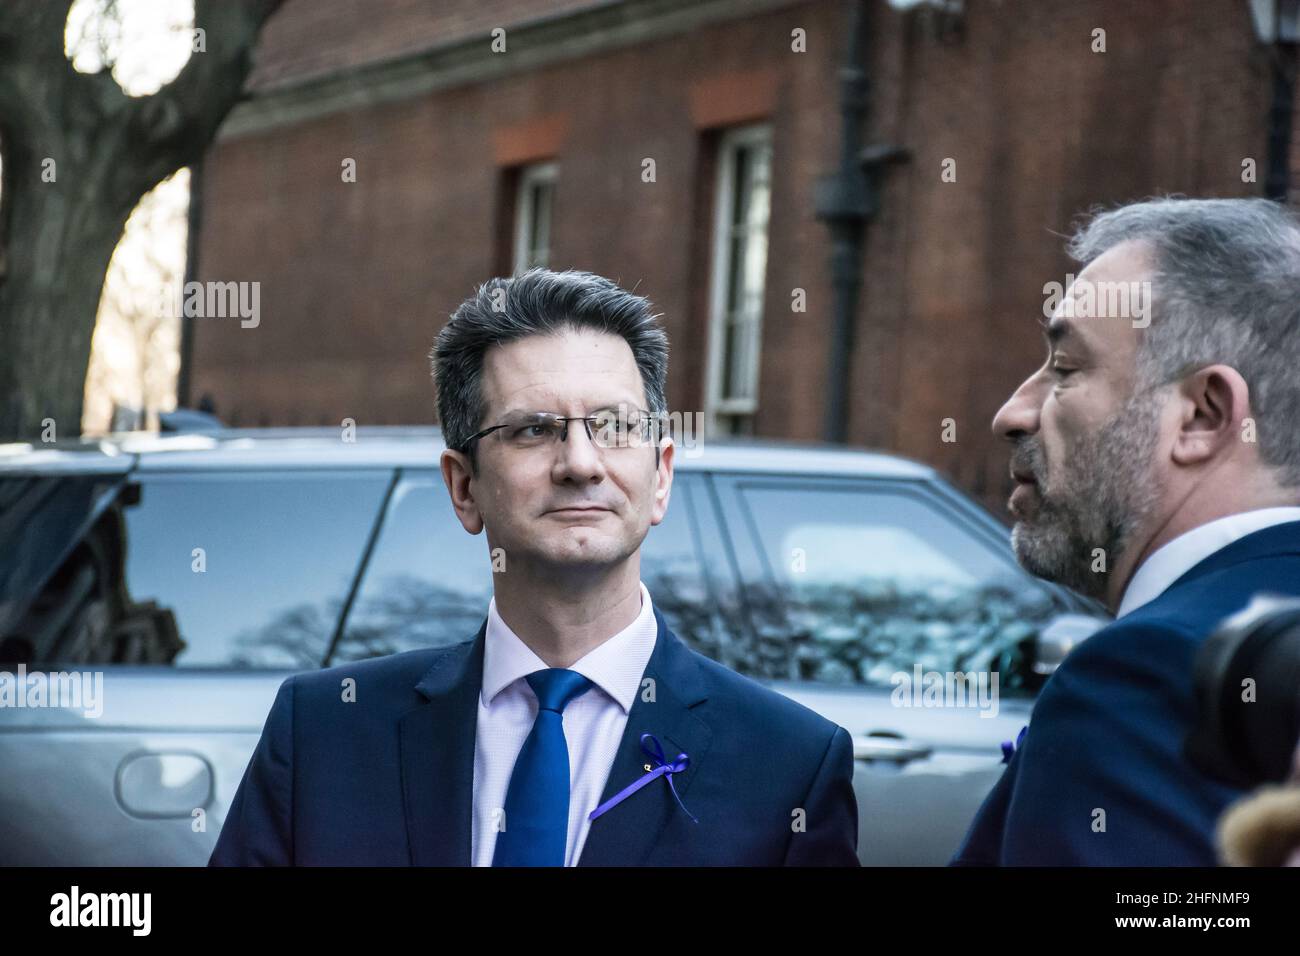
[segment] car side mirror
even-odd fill
[[[1107,619],[1083,614],[1068,613],[1058,615],[1047,622],[1040,630],[1034,641],[1034,651],[1032,667],[1034,674],[1045,677],[1053,673],[1071,650],[1078,644],[1109,623]]]

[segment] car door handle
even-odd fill
[[[861,761],[883,761],[901,764],[930,757],[933,751],[932,747],[899,738],[887,737],[867,737],[855,736],[853,739],[854,759]]]

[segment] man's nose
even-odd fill
[[[557,481],[571,480],[583,484],[603,480],[605,476],[605,465],[601,449],[594,441],[586,421],[576,420],[567,423],[567,435],[560,443],[554,466],[554,476]]]
[[[1022,437],[1036,433],[1039,427],[1042,398],[1039,376],[1035,375],[1023,382],[999,410],[993,419],[992,428],[995,434],[1004,439],[1014,441]]]

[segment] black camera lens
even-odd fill
[[[1242,612],[1226,620],[1204,643],[1196,658],[1194,685],[1198,711],[1195,726],[1186,743],[1187,756],[1201,771],[1243,788],[1284,781],[1291,775],[1300,738],[1300,600],[1260,597]]]

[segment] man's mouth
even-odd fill
[[[1038,483],[1031,473],[1012,470],[1011,475],[1016,484],[1008,500],[1008,510],[1018,518],[1024,517],[1028,505],[1039,496]]]
[[[565,506],[567,507],[549,510],[544,514],[562,517],[591,517],[603,513],[607,513],[610,509],[599,506]]]

